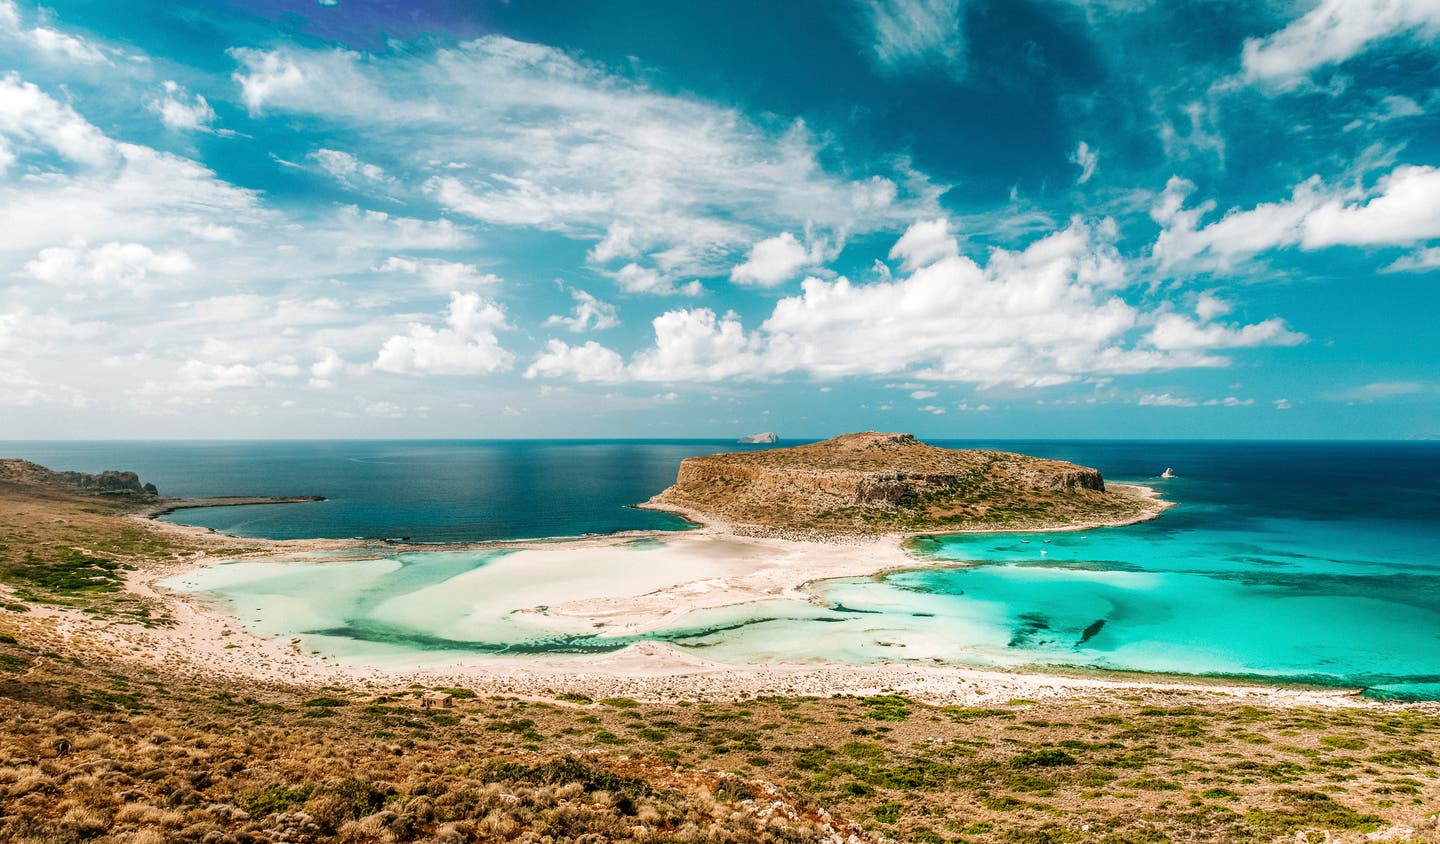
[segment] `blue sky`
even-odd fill
[[[1430,0],[1198,3],[1128,0],[880,0],[787,3],[261,1],[0,3],[0,438],[724,436],[765,429],[800,438],[875,427],[937,437],[1440,437],[1440,3]]]

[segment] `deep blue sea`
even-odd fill
[[[931,441],[945,446],[999,448],[1097,466],[1109,480],[1151,483],[1179,505],[1144,525],[1069,533],[968,535],[918,541],[918,555],[972,566],[930,568],[813,585],[816,602],[783,601],[695,615],[684,626],[649,635],[724,660],[900,660],[1019,666],[1063,666],[1263,678],[1366,687],[1383,696],[1440,698],[1440,443],[1299,442]],[[0,443],[0,454],[25,457],[59,470],[131,469],[170,495],[325,495],[323,503],[183,511],[170,518],[245,536],[399,538],[436,542],[580,535],[630,529],[685,529],[680,519],[629,507],[666,487],[684,456],[743,448],[727,441],[625,441],[89,443]],[[399,555],[388,565],[298,563],[286,577],[234,567],[212,591],[233,601],[283,597],[294,608],[297,595],[330,589],[339,577],[366,584],[353,601],[245,620],[274,635],[303,635],[358,660],[372,654],[604,650],[634,641],[566,635],[503,641],[496,626],[452,619],[448,629],[476,632],[438,636],[414,607],[400,614],[397,603],[482,569],[496,557],[490,553]]]

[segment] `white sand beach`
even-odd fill
[[[1110,695],[1120,691],[1163,696],[1179,692],[1298,705],[1353,706],[1370,704],[1350,693],[1329,690],[1078,672],[1061,674],[902,663],[858,665],[817,662],[728,664],[659,642],[641,641],[611,653],[578,655],[479,656],[423,665],[355,665],[303,648],[299,639],[252,634],[240,620],[199,596],[165,588],[158,582],[234,560],[236,556],[194,558],[129,573],[127,589],[162,602],[174,624],[155,628],[100,622],[65,610],[39,609],[27,625],[59,646],[155,667],[180,676],[222,678],[243,682],[391,689],[413,684],[463,686],[485,693],[548,697],[565,692],[644,699],[733,699],[750,696],[902,693],[927,702],[975,705],[1019,698],[1035,700]],[[905,553],[900,535],[844,544],[733,536],[713,526],[664,536],[634,533],[561,542],[491,543],[480,548],[509,550],[486,566],[458,577],[488,579],[487,614],[515,610],[518,624],[533,619],[546,627],[612,635],[643,633],[670,624],[689,612],[784,597],[801,598],[806,583],[831,578],[863,576],[926,563]],[[340,552],[363,558],[367,552],[352,542],[329,540],[245,542],[261,550],[242,556],[245,564],[268,565],[313,551]],[[448,600],[443,591],[411,593],[396,613],[424,613],[428,602]],[[151,522],[159,530],[209,533],[205,529]],[[637,540],[652,540],[637,552]]]

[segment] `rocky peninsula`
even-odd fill
[[[703,523],[721,525],[738,536],[777,535],[791,538],[877,535],[895,533],[1043,530],[1123,524],[1154,517],[1167,505],[1142,488],[1106,483],[1098,469],[1001,451],[945,449],[923,443],[910,434],[871,432],[845,434],[822,442],[789,448],[698,456],[682,460],[676,482],[643,506],[678,512]]]

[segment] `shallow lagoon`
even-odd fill
[[[1060,666],[1257,677],[1371,687],[1376,693],[1440,698],[1440,447],[1430,443],[986,443],[1099,466],[1110,476],[1152,483],[1181,504],[1156,521],[1130,527],[1070,533],[951,536],[918,541],[917,555],[971,567],[925,569],[814,584],[815,603],[781,600],[690,614],[676,626],[647,635],[722,661],[826,660],[863,662],[890,659],[1006,666]],[[480,574],[498,552],[406,555],[367,563],[216,566],[191,585],[229,603],[240,620],[263,634],[302,636],[307,645],[354,663],[414,664],[494,653],[613,650],[634,639],[608,639],[509,610],[542,602],[555,574],[499,582]],[[620,549],[581,574],[604,582],[643,573],[649,557],[644,546]],[[1163,481],[1153,476],[1173,465],[1180,477]]]

